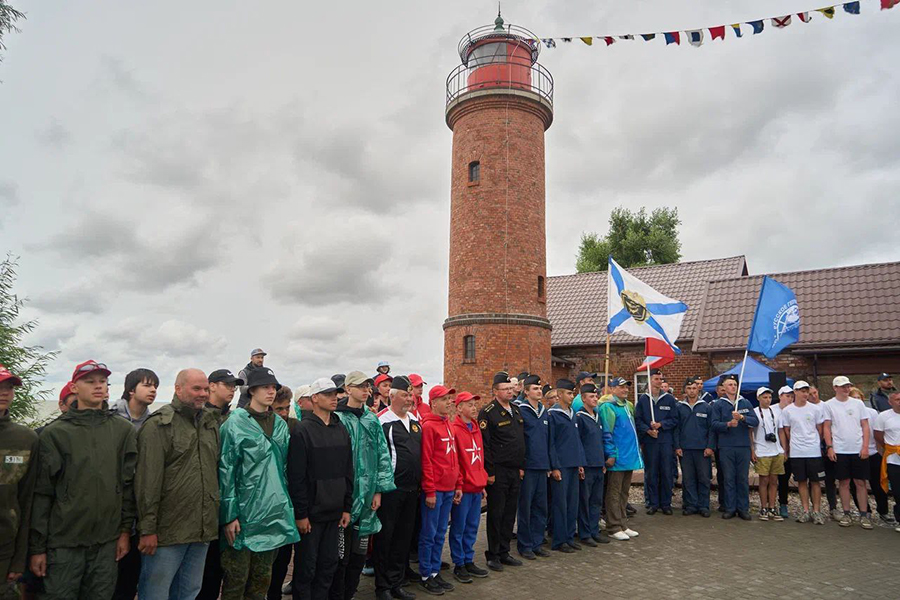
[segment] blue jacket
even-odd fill
[[[578,432],[584,452],[585,460],[583,467],[603,467],[605,463],[605,458],[603,436],[603,426],[598,414],[592,410],[584,408],[576,413],[575,419],[578,426]]]
[[[523,419],[525,442],[525,469],[530,469],[550,471],[549,443],[549,429],[547,409],[540,403],[537,411],[526,401],[519,404],[520,414]]]
[[[678,419],[677,402],[671,394],[666,393],[661,395],[654,404],[653,411],[656,422],[661,423],[661,428],[658,433],[658,437],[654,438],[646,434],[650,427],[651,420],[650,397],[647,393],[640,395],[635,411],[635,425],[643,444],[659,444],[674,445],[675,431],[678,425]]]
[[[578,431],[578,425],[574,413],[571,409],[567,411],[556,405],[547,411],[549,426],[549,434],[550,438],[549,449],[551,470],[584,466],[585,461],[584,450],[582,446]]]
[[[720,398],[713,404],[710,417],[712,421],[711,425],[716,435],[717,448],[730,447],[750,447],[749,429],[758,426],[759,421],[755,414],[751,403],[746,399],[739,397],[736,410],[746,418],[739,422],[737,427],[728,427],[727,423],[732,420],[732,412],[734,408],[734,404],[726,398]]]
[[[607,470],[614,471],[630,471],[639,470],[644,467],[640,452],[632,413],[633,409],[631,404],[625,399],[619,399],[613,396],[604,396],[604,400],[598,405],[601,422],[603,426],[604,451],[606,457],[613,457],[617,462]]]
[[[678,408],[679,425],[676,430],[675,443],[675,449],[694,450],[715,449],[715,434],[711,426],[710,416],[711,408],[709,404],[703,400],[698,399],[692,408],[687,401],[679,401]]]

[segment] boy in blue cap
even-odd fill
[[[678,413],[679,425],[676,431],[675,442],[676,454],[681,459],[683,499],[683,515],[698,514],[705,518],[710,516],[709,505],[710,501],[711,461],[715,447],[715,435],[710,426],[709,414],[711,409],[708,403],[699,397],[700,387],[696,378],[687,378],[684,387],[686,398],[678,403]]]
[[[580,493],[578,519],[578,533],[582,544],[594,547],[599,543],[609,543],[608,537],[599,530],[600,515],[603,503],[604,487],[605,456],[603,446],[603,427],[596,410],[599,398],[596,384],[586,384],[580,389],[584,407],[576,413],[576,422],[585,458],[582,478],[579,485]]]
[[[544,533],[547,527],[548,509],[548,479],[547,475],[550,470],[549,443],[549,424],[546,407],[542,404],[543,393],[540,377],[536,375],[530,375],[524,379],[523,401],[518,404],[523,421],[525,440],[525,468],[519,496],[517,538],[517,550],[523,558],[531,560],[538,556],[546,557],[550,554],[541,547],[544,539]]]
[[[644,474],[649,505],[646,513],[651,516],[661,509],[664,515],[671,515],[672,486],[674,481],[673,465],[674,447],[674,436],[678,423],[677,402],[671,394],[661,391],[662,377],[659,369],[651,369],[650,374],[650,390],[639,397],[634,416],[637,430],[642,439],[645,464]]]
[[[560,552],[569,553],[582,548],[575,540],[579,498],[579,479],[584,476],[584,468],[585,458],[572,405],[574,397],[575,384],[568,379],[559,379],[556,384],[557,396],[557,404],[548,411],[550,442],[549,450],[551,467],[552,505],[553,516],[552,549]]]
[[[737,515],[744,520],[750,520],[749,509],[749,470],[751,453],[750,442],[750,429],[758,426],[759,422],[749,401],[739,396],[737,378],[733,375],[727,375],[720,379],[724,394],[714,405],[711,411],[712,427],[717,436],[716,441],[719,450],[720,468],[723,474],[725,511],[722,516],[723,519],[730,519]]]

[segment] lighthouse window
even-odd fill
[[[468,178],[469,182],[476,182],[480,181],[480,161],[474,161],[469,163],[468,168]]]
[[[543,300],[545,296],[545,280],[543,276],[538,276],[537,281],[537,286],[538,296],[539,300]]]
[[[475,362],[475,335],[467,335],[463,337],[464,347],[464,362]]]

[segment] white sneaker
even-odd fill
[[[284,584],[281,591],[282,591],[282,595],[288,595],[292,594],[292,581],[288,581],[288,582]]]
[[[600,519],[600,529],[606,529],[606,523],[605,519]]]
[[[620,541],[628,541],[631,539],[624,531],[620,531],[610,535],[611,538]],[[900,531],[900,528],[897,529]]]
[[[900,526],[899,526],[895,528],[895,532],[896,532],[900,533]]]
[[[623,532],[631,538],[638,537],[639,533],[635,531],[630,529],[627,529]]]

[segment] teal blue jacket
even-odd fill
[[[610,395],[602,398],[602,403],[598,406],[604,432],[603,436],[605,453],[607,458],[616,458],[615,464],[611,467],[607,467],[609,471],[631,471],[643,469],[644,465],[641,457],[633,414],[633,406],[626,400]]]

